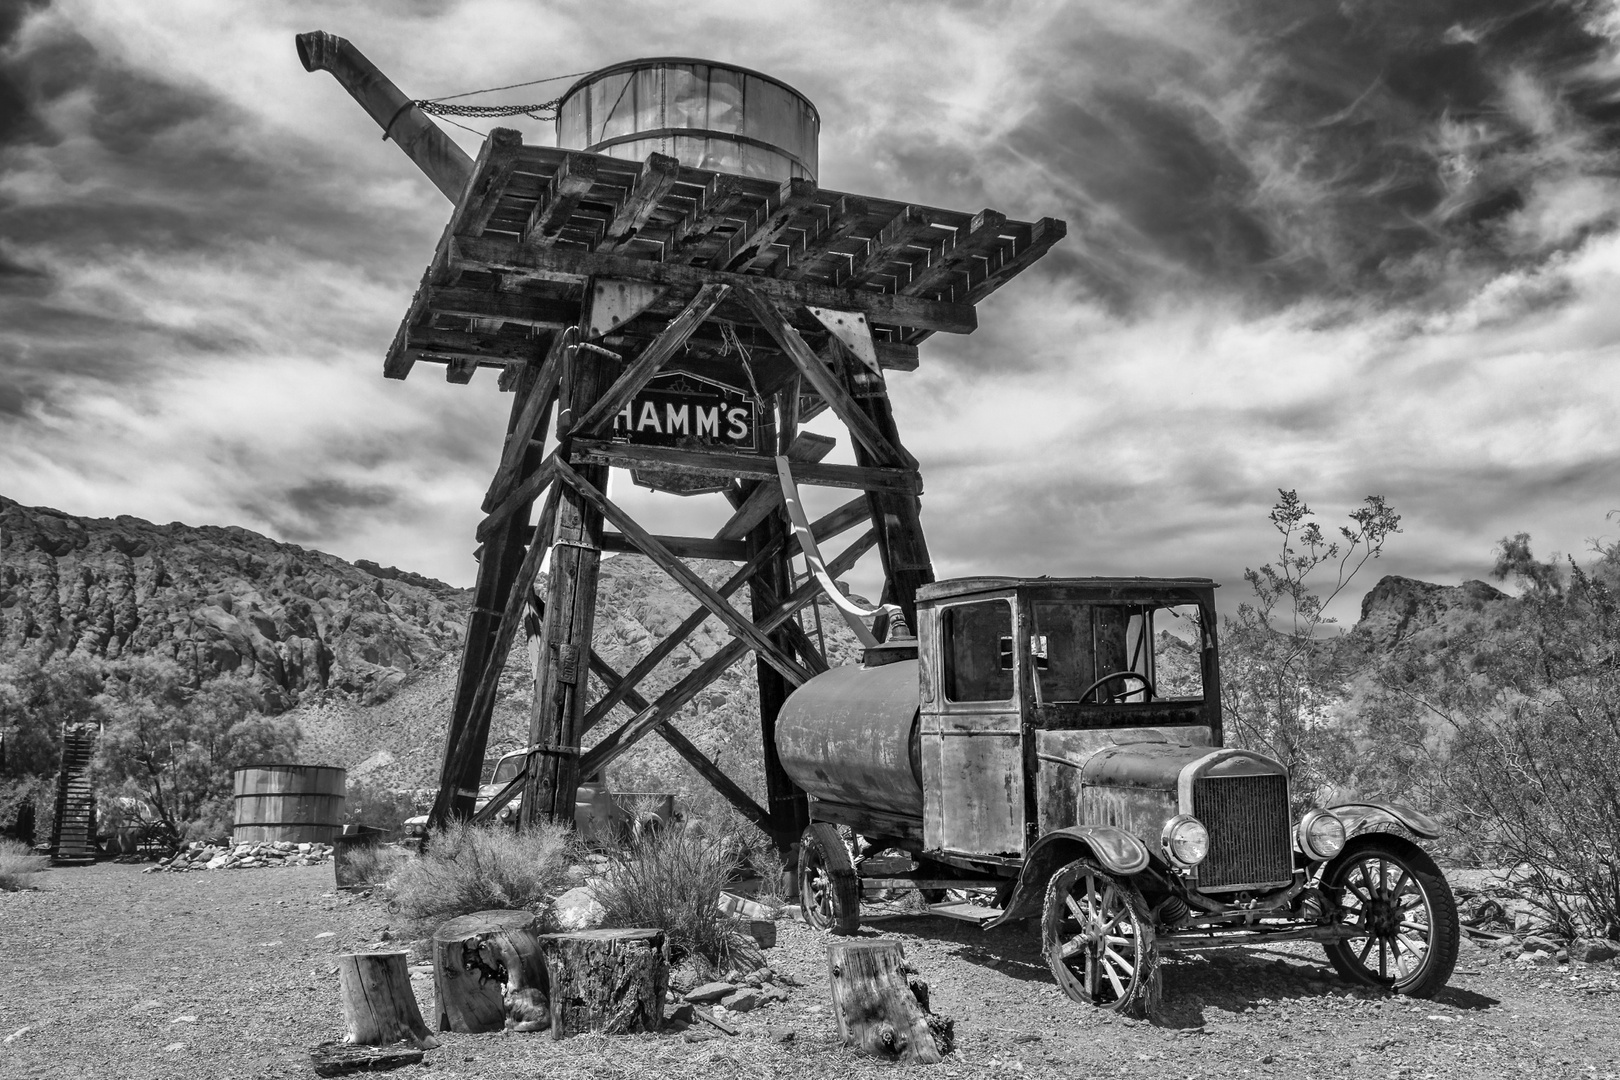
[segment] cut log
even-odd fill
[[[452,919],[441,925],[432,936],[437,1029],[469,1034],[496,1031],[506,1027],[522,1031],[542,1030],[550,1026],[547,976],[538,941],[538,917],[528,911],[488,910]]]
[[[317,1075],[325,1077],[348,1075],[352,1073],[381,1071],[423,1062],[424,1050],[401,1045],[387,1047],[351,1046],[340,1043],[324,1043],[310,1050],[311,1063]]]
[[[339,955],[340,990],[347,1029],[345,1044],[368,1046],[385,1046],[404,1041],[419,1050],[438,1046],[425,1024],[411,987],[405,952],[370,952]]]
[[[553,1038],[588,1032],[611,1034],[658,1030],[661,1023],[668,974],[664,932],[659,929],[603,929],[540,936],[539,940],[555,1005],[552,1014]]]
[[[901,944],[891,938],[829,942],[828,963],[833,1007],[842,1040],[866,1054],[889,1060],[937,1064],[943,1053],[935,1032],[945,1035],[951,1025],[931,1018],[926,1010],[926,983],[920,994],[914,992]]]

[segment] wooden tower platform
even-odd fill
[[[991,209],[970,213],[697,169],[656,153],[642,162],[523,144],[518,133],[498,128],[487,140],[385,361],[384,375],[396,379],[435,363],[457,384],[490,367],[514,395],[501,460],[483,504],[478,578],[432,824],[472,816],[498,681],[545,553],[551,552],[526,770],[480,817],[522,794],[522,819],[571,819],[576,785],[651,732],[666,740],[735,806],[786,848],[806,827],[805,803],[775,759],[775,713],[789,692],[828,665],[794,617],[818,592],[814,580],[795,588],[789,561],[799,550],[786,520],[774,457],[787,456],[795,483],[847,489],[855,497],[811,526],[819,541],[865,526],[828,569],[840,574],[875,546],[885,571],[884,601],[899,605],[914,626],[914,592],[934,575],[919,519],[920,474],[899,436],[885,384],[889,372],[916,369],[919,343],[936,332],[971,333],[977,303],[1037,260],[1066,232],[1062,220],[1014,221]],[[603,550],[645,555],[694,596],[692,615],[628,672],[615,671],[591,650],[599,558]],[[675,728],[670,719],[703,688],[750,652],[758,665],[767,804],[761,806]],[[712,537],[652,536],[604,494],[613,465],[655,488],[725,498]],[[734,641],[651,701],[637,691],[648,673],[711,614],[732,631]],[[852,437],[856,465],[825,464],[831,442],[799,426],[829,408]],[[740,569],[717,590],[686,567],[686,558],[731,559]],[[752,618],[726,598],[746,586]],[[593,672],[608,692],[587,700]],[[620,704],[633,715],[608,728]]]

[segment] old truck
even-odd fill
[[[1038,916],[1043,951],[1057,983],[1073,1000],[1137,1016],[1152,1014],[1160,990],[1160,951],[1283,941],[1319,942],[1339,975],[1353,983],[1426,998],[1445,986],[1456,960],[1460,933],[1455,902],[1442,872],[1419,845],[1440,835],[1436,821],[1403,805],[1371,801],[1297,811],[1286,768],[1263,754],[1224,746],[1213,580],[983,577],[927,584],[918,594],[916,635],[901,630],[865,652],[863,664],[831,669],[803,685],[784,703],[776,724],[776,748],[789,775],[809,794],[811,822],[801,841],[797,869],[799,898],[808,923],[847,933],[858,927],[863,888],[918,888],[936,912],[995,926]]]

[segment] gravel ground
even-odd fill
[[[1620,1072],[1620,976],[1613,964],[1532,969],[1466,943],[1452,985],[1433,1002],[1347,992],[1313,946],[1231,950],[1166,963],[1165,1022],[1156,1027],[1112,1018],[1069,1003],[1054,986],[1027,930],[993,932],[937,918],[899,917],[876,922],[862,932],[896,937],[932,988],[935,1011],[956,1019],[959,1050],[927,1072],[938,1077],[1117,1075],[1173,1077],[1616,1077]],[[0,896],[0,1077],[202,1078],[311,1076],[307,1048],[343,1034],[334,956],[379,942],[390,918],[374,900],[334,893],[330,866],[141,876],[139,866],[104,864],[42,874],[39,890]],[[784,921],[768,962],[804,981],[788,1002],[734,1018],[742,1035],[710,1037],[701,1025],[686,1036],[580,1037],[556,1044],[545,1035],[441,1035],[443,1045],[398,1077],[728,1077],[891,1075],[893,1068],[862,1059],[838,1045],[828,1005],[824,936]],[[424,1014],[431,1014],[431,980],[419,970],[414,983]]]

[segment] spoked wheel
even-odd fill
[[[842,934],[853,934],[859,927],[860,888],[848,850],[834,826],[824,823],[814,823],[806,831],[801,842],[798,869],[798,879],[801,909],[808,925]]]
[[[1450,977],[1457,958],[1460,932],[1454,898],[1442,873],[1425,852],[1402,838],[1384,835],[1355,846],[1339,856],[1323,875],[1326,893],[1340,909],[1340,922],[1356,930],[1358,935],[1326,945],[1327,956],[1340,975],[1349,981],[1389,989],[1404,995],[1429,998],[1441,989]]]
[[[1042,921],[1042,946],[1057,983],[1072,1000],[1138,1018],[1149,1018],[1157,1008],[1161,981],[1157,946],[1148,910],[1139,890],[1129,881],[1112,876],[1090,859],[1080,859],[1061,868],[1048,883]]]

